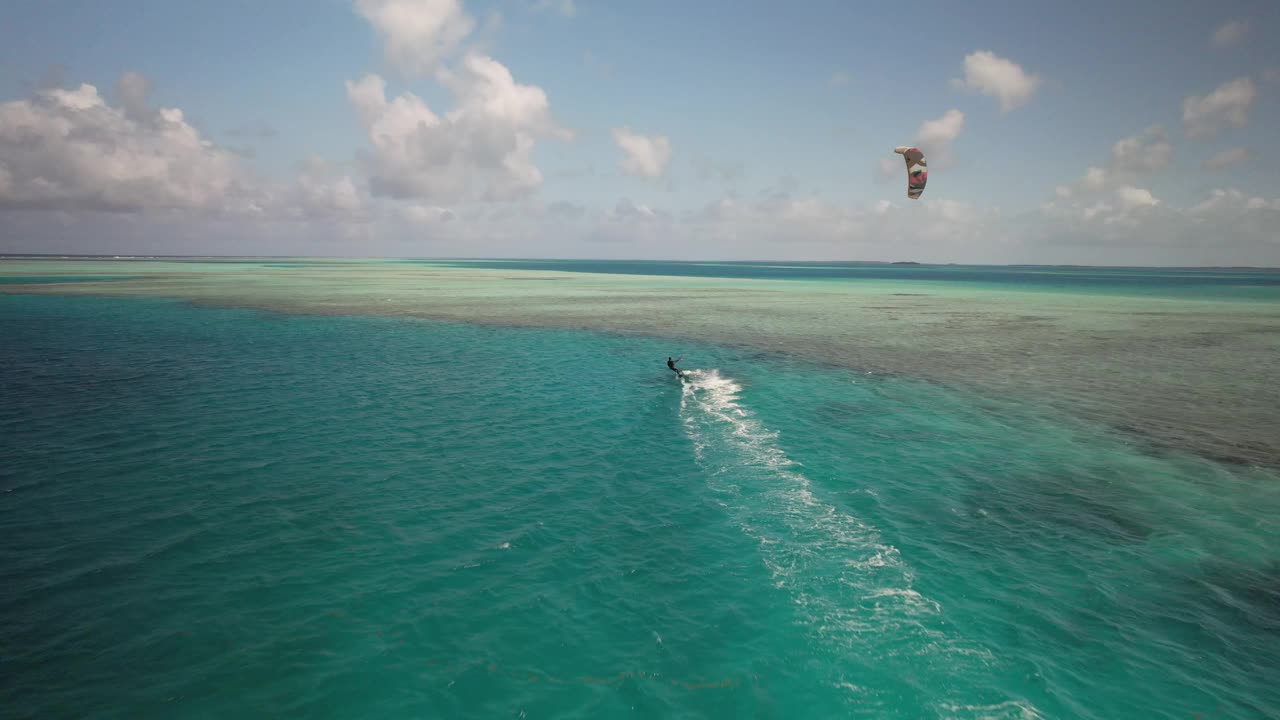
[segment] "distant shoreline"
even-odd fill
[[[715,260],[570,258],[504,257],[487,258],[481,257],[355,256],[238,255],[151,255],[36,253],[0,253],[0,260],[61,260],[130,261],[252,260],[338,261],[361,260],[467,262],[584,262],[703,264],[756,265],[785,263],[799,265],[875,265],[888,266],[1084,269],[1169,270],[1225,270],[1280,271],[1280,267],[1245,265],[1217,266],[1189,265],[1111,265],[1015,263],[1011,264],[963,263],[935,263],[911,261],[829,260],[793,260],[789,259],[757,260]]]

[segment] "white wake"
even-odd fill
[[[741,530],[756,541],[762,561],[771,574],[774,588],[787,593],[819,649],[836,657],[873,662],[883,671],[888,664],[912,673],[928,665],[930,674],[939,672],[935,709],[952,716],[959,706],[947,696],[963,690],[950,684],[947,669],[977,661],[980,667],[994,659],[986,648],[960,641],[947,633],[939,604],[912,588],[913,574],[896,548],[882,540],[877,530],[815,495],[802,467],[786,455],[775,432],[768,429],[740,401],[741,385],[715,370],[686,370],[680,406],[682,422],[699,462],[708,473],[710,485]],[[852,693],[860,704],[874,703],[874,689],[859,686],[858,678],[840,677],[831,683]],[[1000,717],[1036,717],[1034,710],[1018,702],[1018,714]]]

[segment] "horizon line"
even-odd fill
[[[167,254],[73,253],[0,253],[0,259],[78,259],[123,260],[174,259],[185,260],[216,259],[278,260],[282,259],[307,260],[403,260],[465,262],[593,262],[715,264],[777,264],[782,263],[817,264],[910,265],[942,267],[1057,268],[1136,269],[1169,270],[1232,270],[1236,269],[1274,271],[1280,271],[1280,266],[1250,265],[1121,265],[1070,263],[1062,264],[1040,263],[983,263],[862,260],[762,259],[739,260],[719,259],[698,260],[657,258],[487,257],[444,256],[310,255],[227,255],[211,254],[189,255]]]

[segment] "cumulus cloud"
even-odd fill
[[[585,222],[580,228],[581,237],[584,241],[595,244],[610,244],[624,247],[649,246],[670,239],[681,232],[681,226],[671,213],[656,209],[645,203],[638,203],[623,197],[613,207],[602,212],[589,213],[583,218]],[[620,255],[633,254],[625,251]]]
[[[963,128],[965,119],[964,114],[956,109],[950,109],[939,118],[923,122],[916,134],[918,144],[935,147],[947,146],[958,137]]]
[[[854,246],[862,245],[858,252],[868,259],[901,259],[902,254],[932,244],[937,256],[956,257],[955,250],[968,241],[981,240],[984,244],[995,240],[998,233],[987,233],[998,213],[966,203],[949,199],[911,201],[903,208],[885,199],[869,205],[832,201],[812,196],[773,195],[755,200],[723,198],[706,206],[687,218],[685,232],[705,242],[731,243],[759,256],[774,257],[810,253],[826,257],[849,256]]]
[[[292,214],[299,217],[353,220],[367,220],[369,208],[366,194],[349,175],[342,173],[339,168],[319,157],[311,157],[304,164],[302,171],[298,176],[291,206]]]
[[[402,219],[415,225],[422,226],[432,226],[437,224],[451,222],[457,219],[456,213],[448,208],[436,206],[417,204],[409,204],[398,207],[397,211]]]
[[[364,158],[374,194],[398,198],[428,199],[437,202],[512,200],[538,188],[544,176],[531,160],[536,136],[549,136],[567,139],[573,136],[551,119],[547,97],[541,87],[518,84],[505,66],[490,57],[471,54],[465,58],[459,70],[441,70],[437,75],[458,101],[456,107],[440,116],[431,110],[420,97],[407,92],[388,102],[383,78],[373,74],[347,86],[348,97],[363,123],[374,150]]]
[[[1254,82],[1249,77],[1242,77],[1221,84],[1206,96],[1189,96],[1183,100],[1183,120],[1186,133],[1191,137],[1204,137],[1213,135],[1223,128],[1241,128],[1248,124],[1248,112],[1257,95],[1257,91]]]
[[[1247,162],[1251,155],[1250,151],[1242,147],[1237,147],[1220,151],[1203,161],[1202,167],[1207,170],[1221,170]]]
[[[1214,46],[1221,47],[1227,47],[1238,43],[1248,32],[1250,28],[1248,24],[1242,21],[1232,20],[1224,23],[1215,30],[1211,37],[1211,42]]]
[[[644,177],[660,177],[665,171],[671,157],[671,144],[666,136],[647,136],[633,133],[628,126],[611,130],[615,143],[622,152],[621,168],[628,174]]]
[[[998,99],[1003,113],[1025,105],[1043,82],[1041,77],[1027,72],[1021,66],[990,51],[983,50],[972,53],[964,57],[964,80],[955,82],[960,85]]]
[[[1164,128],[1157,125],[1145,129],[1142,133],[1118,141],[1112,146],[1111,162],[1113,168],[1121,172],[1144,173],[1158,172],[1168,167],[1172,160],[1172,149]]]
[[[723,197],[693,210],[668,211],[644,198],[625,199],[595,207],[531,200],[511,205],[476,205],[453,210],[427,201],[394,204],[374,222],[363,225],[317,222],[300,233],[297,227],[266,223],[245,225],[172,222],[166,213],[148,230],[120,214],[74,227],[95,237],[94,251],[169,252],[180,249],[207,253],[210,228],[222,249],[255,254],[308,254],[319,245],[347,255],[352,241],[385,255],[489,256],[527,255],[529,237],[538,237],[541,254],[560,257],[681,258],[709,260],[746,259],[816,259],[911,260],[938,262],[1165,264],[1246,264],[1275,266],[1280,260],[1280,243],[1274,231],[1280,222],[1280,199],[1226,188],[1178,207],[1138,185],[1122,185],[1097,198],[1057,200],[1036,211],[1005,214],[992,207],[940,198],[852,201],[809,195],[771,194],[757,198]],[[84,250],[87,246],[66,243],[66,229],[55,232],[27,221],[34,213],[0,214],[6,231],[0,234],[0,249],[11,251]],[[97,243],[105,234],[113,241]]]
[[[370,23],[383,39],[385,59],[409,75],[425,75],[435,70],[440,61],[458,50],[466,36],[475,28],[475,20],[463,10],[460,0],[356,0],[356,11]]]
[[[385,80],[376,73],[346,84],[348,99],[359,117],[372,147],[360,155],[373,195],[414,202],[427,213],[412,210],[408,219],[414,222],[433,216],[433,208],[454,203],[508,201],[530,195],[542,185],[543,175],[531,158],[538,137],[572,139],[574,134],[552,119],[546,91],[535,85],[518,83],[509,69],[491,56],[461,47],[476,25],[457,0],[357,0],[357,9],[384,38],[386,57],[411,75],[429,75],[454,98],[454,106],[446,110],[432,109],[420,96],[408,91],[388,100]],[[538,5],[540,9],[574,10],[571,1]]]
[[[1035,243],[1027,248],[1048,256],[1069,245],[1072,255],[1091,263],[1224,265],[1241,264],[1273,266],[1280,261],[1280,246],[1274,230],[1280,220],[1280,200],[1248,195],[1235,189],[1217,189],[1208,198],[1186,207],[1170,206],[1140,192],[1126,192],[1128,202],[1102,203],[1087,207],[1077,203],[1049,203],[1043,208],[1039,226],[1028,224]]]
[[[895,204],[836,201],[813,195],[789,196],[781,192],[754,198],[726,196],[695,209],[674,211],[657,206],[646,199],[624,197],[608,205],[592,208],[556,203],[546,206],[533,201],[510,207],[504,214],[492,205],[448,223],[434,222],[428,226],[435,253],[481,256],[486,252],[509,255],[520,250],[530,236],[544,238],[543,253],[565,257],[681,257],[695,259],[787,258],[969,260],[996,246],[1009,238],[998,225],[999,212],[948,199]]]
[[[1117,188],[1116,195],[1120,207],[1125,210],[1134,210],[1159,205],[1160,201],[1147,189],[1135,187],[1131,185],[1123,185]]]
[[[1208,198],[1188,209],[1188,213],[1194,215],[1210,214],[1219,211],[1226,211],[1271,210],[1280,211],[1280,198],[1268,200],[1259,196],[1248,195],[1235,188],[1219,188],[1212,191]]]
[[[1153,211],[1166,209],[1164,203],[1148,189],[1128,184],[1123,184],[1095,200],[1087,202],[1081,198],[1069,199],[1062,198],[1045,204],[1041,209],[1044,214],[1060,222],[1093,221],[1103,225],[1132,225],[1149,217]]]
[[[28,99],[0,103],[0,209],[22,210],[45,217],[48,210],[70,218],[87,213],[126,215],[149,213],[148,223],[163,217],[213,222],[232,221],[263,222],[325,220],[339,226],[369,220],[367,194],[352,177],[316,157],[308,161],[291,183],[273,183],[256,177],[242,161],[242,152],[216,145],[202,136],[178,108],[152,108],[146,103],[150,82],[139,73],[124,73],[117,85],[118,106],[111,106],[92,85],[40,90]]]
[[[0,104],[0,204],[9,206],[130,211],[152,208],[216,210],[251,204],[248,176],[237,155],[204,139],[177,108],[149,109],[146,104],[147,81],[137,73],[127,73],[120,82],[121,107],[111,107],[93,85],[83,84],[73,89],[54,88],[39,91],[32,98]]]
[[[965,122],[965,114],[957,109],[950,109],[937,119],[924,121],[919,127],[914,138],[915,143],[925,154],[931,168],[944,169],[952,165],[953,159],[951,145],[963,130]],[[891,161],[900,160],[900,158],[890,158]]]
[[[630,256],[698,253],[707,258],[760,258],[795,257],[885,260],[915,259],[937,262],[1070,262],[1138,264],[1274,264],[1280,260],[1280,244],[1273,230],[1280,221],[1280,199],[1268,199],[1231,190],[1216,191],[1208,200],[1187,206],[1171,206],[1144,187],[1123,182],[1096,198],[1049,202],[1042,210],[1005,216],[999,209],[943,198],[862,204],[827,200],[821,197],[774,194],[755,199],[724,197],[692,212],[674,216],[652,208],[611,214],[631,217],[630,222],[614,222],[609,237],[618,247],[632,239]]]
[[[922,121],[911,142],[923,151],[931,169],[945,169],[952,165],[953,160],[951,144],[962,132],[965,122],[964,113],[956,109],[950,109],[937,119]],[[886,181],[904,177],[904,162],[899,154],[880,158],[875,162],[875,173],[879,181]]]
[[[613,209],[606,214],[606,219],[615,222],[649,222],[658,218],[658,214],[646,204],[633,202],[628,198],[622,198],[616,204]]]
[[[1087,170],[1080,184],[1082,188],[1087,191],[1100,191],[1106,186],[1109,177],[1106,169],[1091,166]]]
[[[1056,193],[1059,198],[1066,198],[1081,194],[1095,193],[1127,183],[1131,183],[1140,176],[1160,172],[1172,165],[1172,148],[1166,132],[1162,126],[1156,125],[1145,129],[1140,133],[1117,141],[1112,146],[1108,164],[1104,167],[1090,166],[1082,177],[1070,185],[1057,186]]]

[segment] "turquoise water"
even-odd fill
[[[0,701],[7,717],[541,717],[1264,718],[1280,713],[1280,489],[1273,473],[1172,452],[1153,454],[1086,423],[997,397],[969,395],[911,379],[814,366],[748,350],[604,334],[368,317],[320,317],[192,307],[168,301],[7,295],[0,298]],[[683,385],[661,363],[681,352],[690,375]]]

